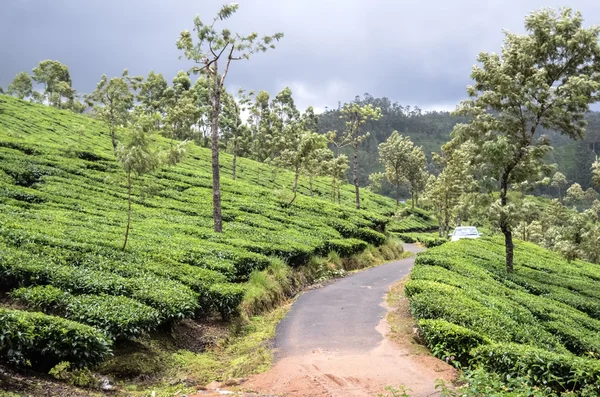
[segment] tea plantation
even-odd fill
[[[405,284],[405,291],[410,300],[411,311],[417,320],[425,342],[435,355],[461,367],[479,368],[499,374],[506,379],[522,376],[527,378],[532,386],[549,389],[558,392],[585,390],[585,395],[597,395],[600,391],[600,316],[600,267],[581,261],[568,262],[557,254],[529,243],[519,242],[515,247],[515,274],[506,275],[505,269],[503,240],[499,238],[474,240],[463,240],[433,248],[417,256],[410,280]]]
[[[127,213],[127,191],[124,175],[114,157],[108,130],[103,124],[88,117],[22,101],[6,96],[0,96],[0,282],[4,296],[0,310],[0,354],[11,362],[52,365],[64,360],[81,366],[100,362],[111,353],[111,345],[116,340],[132,338],[182,318],[219,314],[226,318],[235,313],[245,294],[244,283],[252,272],[266,268],[275,257],[293,266],[301,265],[314,255],[334,251],[345,257],[366,249],[368,244],[381,245],[385,240],[385,226],[396,208],[393,200],[364,191],[361,211],[353,209],[354,194],[351,186],[342,186],[341,205],[330,202],[331,181],[326,178],[314,180],[314,197],[310,197],[308,178],[301,178],[298,197],[292,206],[287,206],[292,179],[292,173],[278,169],[275,180],[272,168],[246,159],[238,159],[238,180],[231,179],[231,156],[221,155],[224,229],[222,235],[212,232],[210,151],[193,145],[188,145],[184,162],[174,167],[165,167],[146,177],[134,192],[132,228],[127,251],[121,251]],[[157,145],[169,145],[168,140],[155,135]]]

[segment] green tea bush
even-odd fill
[[[444,238],[439,237],[438,233],[394,233],[398,238],[407,243],[414,243],[419,242],[423,244],[426,248],[432,248],[443,244],[449,241]]]
[[[226,320],[236,313],[243,299],[246,290],[244,286],[232,284],[215,284],[210,287],[207,297],[207,300],[211,308],[220,313],[223,319]]]
[[[474,348],[483,345],[490,344],[490,341],[485,337],[467,328],[442,320],[419,320],[418,325],[427,344],[435,356],[452,364],[457,364],[463,366],[469,364],[472,358],[470,351]]]
[[[49,315],[0,308],[0,329],[2,333],[0,340],[0,350],[3,360],[20,365],[45,366],[51,367],[62,361],[68,361],[77,366],[93,365],[99,363],[111,354],[111,343],[107,336],[92,327],[72,321]]]
[[[492,372],[514,376],[525,377],[531,385],[549,387],[556,391],[562,392],[576,390],[584,388],[600,393],[600,360],[580,357],[570,354],[558,354],[529,346],[509,343],[510,344],[500,344],[482,345],[472,351],[472,355],[480,367]]]
[[[278,168],[275,176],[272,167],[239,157],[237,180],[231,178],[231,156],[223,152],[222,199],[223,233],[214,233],[211,207],[212,185],[210,150],[189,144],[183,162],[140,178],[131,194],[132,226],[127,251],[121,251],[129,195],[125,176],[114,158],[114,151],[105,124],[86,116],[23,101],[7,96],[0,96],[0,276],[0,287],[7,291],[28,288],[14,293],[27,305],[92,325],[116,339],[131,338],[157,326],[190,317],[218,313],[226,318],[236,314],[242,296],[254,297],[257,307],[271,305],[290,289],[287,279],[282,285],[271,272],[282,263],[286,266],[303,266],[315,255],[326,256],[334,250],[340,263],[364,250],[368,244],[383,244],[389,218],[395,210],[394,200],[364,191],[361,210],[330,201],[331,183],[329,178],[313,178],[311,198],[307,178],[301,177],[298,184],[298,196],[292,206],[285,205],[273,191],[289,192],[295,177],[291,172]],[[264,274],[277,287],[261,288],[250,281],[253,274]],[[340,189],[341,201],[350,202],[354,196],[353,186],[343,184]],[[152,138],[159,147],[169,147],[169,141],[158,134]]]
[[[504,267],[504,245],[498,237],[473,240],[448,243],[419,254],[405,288],[413,315],[421,321],[445,321],[482,337],[485,343],[475,338],[469,340],[472,344],[471,357],[465,358],[461,343],[451,337],[445,339],[425,339],[428,346],[434,351],[453,352],[456,357],[461,356],[460,363],[469,366],[482,365],[488,370],[497,372],[502,376],[529,378],[530,387],[551,387],[556,393],[574,389],[597,390],[599,361],[588,358],[600,356],[600,322],[597,318],[597,310],[600,300],[593,285],[597,283],[600,273],[595,265],[579,261],[568,262],[558,255],[532,244],[517,242],[515,253],[515,272],[507,276]],[[427,322],[421,330],[426,335]]]
[[[161,318],[158,311],[134,300],[121,296],[99,295],[73,295],[51,286],[39,286],[31,288],[21,288],[10,293],[13,298],[29,307],[60,316],[75,321],[92,326],[104,332],[113,339],[127,339],[136,337],[156,328],[160,323]]]
[[[362,240],[354,239],[336,239],[330,240],[325,244],[325,252],[334,251],[344,257],[348,257],[355,254],[360,252],[367,248],[368,244]]]

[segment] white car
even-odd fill
[[[464,238],[473,239],[481,237],[482,234],[478,232],[477,228],[472,226],[462,226],[460,227],[456,227],[454,231],[450,236],[452,241],[457,241]]]

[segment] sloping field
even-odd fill
[[[276,256],[292,266],[304,264],[311,255],[336,251],[343,256],[353,255],[370,244],[379,245],[385,241],[385,226],[395,207],[393,200],[363,191],[363,210],[353,210],[353,190],[348,186],[342,186],[342,206],[329,202],[331,182],[327,177],[314,180],[314,198],[309,196],[308,178],[301,178],[298,197],[292,206],[287,206],[292,179],[291,173],[279,169],[274,181],[271,167],[245,159],[238,159],[238,180],[231,180],[231,156],[222,153],[223,234],[212,232],[212,211],[210,151],[193,145],[188,145],[185,160],[175,167],[165,167],[144,178],[134,191],[132,228],[127,251],[121,251],[127,213],[127,192],[124,174],[115,160],[107,128],[101,123],[87,117],[0,95],[0,277],[2,290],[8,293],[9,307],[0,308],[0,327],[10,336],[0,340],[0,352],[17,363],[68,360],[81,365],[100,361],[109,353],[112,340],[131,338],[177,319],[219,313],[225,318],[234,313],[244,294],[244,283],[252,271],[266,268]],[[156,136],[158,145],[169,145],[168,141]],[[31,314],[22,310],[39,311],[54,315]]]
[[[559,392],[584,389],[595,396],[600,390],[600,289],[600,266],[580,261],[568,262],[559,255],[529,243],[519,242],[515,247],[515,274],[506,275],[502,238],[466,240],[445,244],[418,255],[410,280],[405,287],[413,315],[417,318],[426,343],[436,356],[464,367],[478,367],[510,377],[525,376],[532,385],[552,389]]]

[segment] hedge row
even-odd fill
[[[156,310],[132,299],[121,296],[99,295],[73,295],[52,286],[38,286],[27,288],[20,288],[10,293],[13,298],[29,307],[95,327],[103,332],[113,339],[127,339],[136,337],[157,327],[161,323],[160,313]]]
[[[40,313],[4,309],[0,308],[0,352],[3,360],[19,365],[26,365],[41,366],[49,368],[62,361],[68,361],[77,366],[93,365],[101,362],[111,354],[111,343],[106,335],[92,327],[65,319]]]
[[[589,355],[600,356],[600,322],[597,318],[597,308],[600,303],[592,289],[600,274],[596,265],[582,262],[570,263],[558,256],[534,245],[518,242],[515,254],[515,273],[508,276],[504,269],[504,248],[501,239],[484,239],[462,241],[433,248],[417,256],[410,280],[404,286],[410,301],[411,312],[417,318],[427,344],[437,356],[452,356],[463,365],[481,365],[502,375],[527,376],[533,385],[550,385],[555,391],[591,387],[598,391],[598,361],[586,359]]]
[[[414,243],[419,242],[423,244],[426,248],[432,248],[443,244],[449,241],[448,239],[442,238],[437,234],[425,233],[394,233],[398,238],[407,243]]]
[[[472,350],[471,354],[479,366],[491,372],[516,376],[525,377],[534,386],[549,387],[558,392],[574,391],[586,388],[588,392],[600,393],[600,361],[570,354],[556,354],[545,350],[524,345],[510,343],[508,344],[498,344],[482,345]]]

